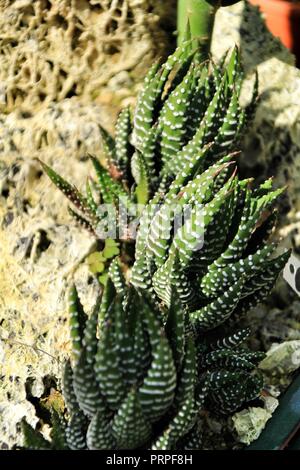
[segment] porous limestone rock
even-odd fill
[[[267,422],[272,416],[279,403],[277,399],[271,396],[269,397],[264,397],[264,407],[249,407],[241,411],[236,413],[232,416],[232,420],[233,428],[237,436],[238,441],[244,444],[248,445],[252,442],[257,439],[264,428]]]
[[[71,281],[72,274],[85,255],[92,249],[95,241],[83,232],[78,231],[63,215],[66,208],[59,197],[47,190],[48,186],[45,182],[36,185],[36,191],[40,190],[45,199],[31,207],[29,202],[22,216],[18,215],[24,208],[22,199],[18,201],[15,192],[13,204],[8,206],[5,213],[1,207],[1,218],[4,224],[9,224],[0,233],[0,326],[1,358],[0,373],[3,378],[0,389],[0,445],[9,446],[23,443],[16,424],[25,414],[32,425],[37,421],[34,407],[27,402],[26,384],[31,381],[35,382],[34,390],[29,393],[41,398],[45,394],[44,378],[48,376],[55,378],[56,382],[60,375],[60,365],[69,350],[69,332],[67,322],[65,297],[66,288]],[[81,270],[80,283],[84,285],[83,299],[88,308],[92,306],[99,290],[95,280],[90,276],[85,265]],[[61,205],[61,224],[52,214],[42,216],[47,204],[58,213]]]
[[[296,370],[300,367],[300,340],[294,340],[290,341],[287,341],[280,344],[274,344],[267,353],[266,358],[259,364],[259,368],[264,371],[265,374],[275,375],[280,376],[288,374]]]
[[[152,0],[1,0],[0,5],[0,42],[1,46],[0,59],[0,110],[6,113],[20,107],[31,110],[73,96],[78,96],[86,100],[94,99],[100,92],[116,75],[125,71],[129,73],[132,80],[139,81],[155,58],[166,53],[170,45],[170,30],[174,30],[175,22],[174,7],[177,1],[159,2]]]

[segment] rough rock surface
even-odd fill
[[[150,0],[2,0],[0,4],[0,81],[1,85],[0,96],[0,110],[7,112],[20,107],[31,110],[40,106],[72,96],[79,96],[86,100],[94,99],[103,87],[109,85],[109,81],[118,74],[125,71],[129,72],[131,79],[138,81],[155,58],[166,53],[170,44],[170,30],[174,30],[174,7],[176,0],[161,2]]]
[[[264,428],[267,422],[272,416],[279,403],[277,399],[273,397],[264,397],[264,407],[250,407],[234,414],[232,418],[233,427],[238,437],[239,442],[248,445],[253,441],[257,439]]]
[[[94,250],[94,240],[73,225],[66,211],[66,201],[41,172],[35,157],[42,159],[80,187],[91,170],[85,154],[101,152],[98,122],[112,130],[119,105],[132,103],[139,86],[139,80],[154,57],[165,52],[171,35],[174,2],[158,2],[150,0],[59,0],[15,1],[1,0],[0,5],[0,192],[0,342],[1,376],[5,377],[0,388],[0,442],[4,448],[22,442],[16,425],[24,414],[33,425],[37,420],[36,409],[25,397],[42,397],[50,391],[44,380],[59,377],[60,364],[68,349],[68,330],[66,325],[65,292],[69,280],[73,274],[87,308],[91,307],[96,298],[97,284],[82,261],[86,254]],[[214,55],[218,57],[235,42],[242,43],[244,64],[249,79],[245,85],[244,102],[248,99],[254,68],[259,67],[261,101],[253,130],[246,140],[244,156],[241,163],[244,172],[254,172],[260,175],[274,173],[279,184],[289,182],[289,198],[283,206],[283,214],[291,206],[289,226],[283,216],[283,233],[290,234],[299,245],[299,188],[299,146],[300,72],[293,67],[293,57],[265,30],[254,9],[239,5],[219,11],[213,46]],[[283,339],[299,339],[295,322],[290,324],[290,336]],[[258,323],[264,319],[268,307],[262,307],[253,320]],[[276,318],[286,325],[281,309],[277,309]]]

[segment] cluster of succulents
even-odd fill
[[[239,98],[243,75],[238,50],[234,50],[217,65],[211,62],[202,63],[190,42],[186,42],[162,65],[155,63],[146,77],[144,88],[139,97],[133,118],[128,108],[121,112],[113,139],[103,128],[103,138],[107,159],[107,169],[92,157],[97,176],[96,182],[88,182],[85,196],[43,163],[44,170],[78,210],[70,209],[76,219],[100,239],[110,220],[100,208],[101,203],[124,207],[128,214],[128,226],[124,227],[128,239],[130,222],[136,217],[135,204],[141,205],[133,266],[125,266],[117,256],[111,262],[105,287],[91,315],[86,316],[74,285],[70,294],[70,322],[73,357],[66,364],[63,377],[63,392],[67,408],[67,419],[55,415],[51,443],[24,422],[25,444],[31,448],[109,449],[201,449],[202,420],[203,409],[226,416],[260,395],[263,383],[256,366],[265,355],[239,347],[250,334],[249,328],[239,328],[238,323],[247,311],[268,296],[290,253],[276,254],[276,244],[267,242],[276,220],[274,207],[283,190],[273,188],[271,179],[256,188],[251,179],[239,180],[235,161],[242,134],[254,114],[258,85],[256,80],[251,103],[244,110],[240,107]],[[177,218],[185,208],[189,208],[179,228],[174,226]],[[126,240],[123,227],[119,227],[119,240]]]

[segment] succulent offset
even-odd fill
[[[144,204],[139,222],[133,266],[124,275],[122,262],[116,257],[110,264],[108,279],[101,298],[89,318],[85,313],[74,285],[70,294],[70,322],[72,345],[72,359],[64,366],[63,391],[68,411],[68,423],[54,414],[52,443],[24,423],[25,446],[33,448],[106,449],[201,449],[202,420],[203,409],[218,414],[229,414],[259,395],[263,384],[256,366],[264,354],[240,348],[240,344],[249,336],[250,330],[235,327],[246,312],[268,295],[289,256],[288,252],[276,256],[276,244],[267,242],[276,221],[274,206],[283,189],[272,189],[272,179],[255,188],[252,180],[239,180],[236,170],[236,152],[245,127],[254,114],[258,85],[256,81],[251,102],[245,110],[239,106],[239,95],[243,77],[237,48],[219,64],[199,63],[198,54],[187,41],[162,66],[155,64],[148,73],[132,119],[130,109],[123,110],[118,119],[115,140],[103,129],[103,139],[109,167],[104,168],[95,157],[91,157],[98,177],[96,182],[88,184],[85,196],[43,163],[44,169],[57,186],[67,195],[78,211],[71,210],[76,219],[97,236],[106,231],[109,220],[99,208],[101,202],[126,207],[130,221],[135,219],[135,203]],[[184,208],[190,209],[181,226],[175,230],[174,224]],[[124,227],[119,227],[119,238],[124,240]],[[126,227],[125,234],[130,237],[130,230]]]

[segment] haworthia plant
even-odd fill
[[[136,209],[136,204],[146,204],[160,193],[163,199],[173,182],[171,194],[175,197],[175,191],[213,164],[237,150],[247,123],[252,115],[252,109],[257,99],[257,88],[254,88],[252,102],[243,110],[239,104],[240,85],[243,77],[238,48],[234,49],[224,66],[211,63],[199,64],[197,50],[192,50],[192,43],[187,41],[174,52],[163,65],[156,63],[147,74],[144,87],[140,95],[134,112],[127,108],[121,112],[116,124],[115,139],[102,129],[103,150],[105,154],[107,164],[105,168],[96,157],[90,156],[96,175],[95,181],[87,180],[85,194],[83,194],[45,163],[41,162],[43,168],[53,182],[71,202],[70,213],[78,223],[95,235],[100,240],[105,238],[109,229],[108,210],[117,219],[116,230],[116,238],[126,240],[133,237],[127,226],[142,212],[141,208]],[[232,165],[218,179],[219,187],[232,170]],[[120,212],[126,210],[128,222],[125,227],[121,222]],[[183,177],[184,169],[193,166],[190,176]],[[176,178],[179,173],[182,177]]]
[[[237,175],[235,160],[238,145],[246,124],[252,116],[257,94],[257,83],[252,102],[245,110],[239,106],[239,96],[242,74],[238,49],[221,65],[211,63],[199,64],[197,53],[189,42],[179,48],[162,66],[155,64],[148,73],[133,118],[128,108],[120,114],[115,139],[102,130],[107,155],[108,169],[103,168],[96,158],[92,158],[98,180],[93,184],[88,184],[85,196],[44,164],[44,169],[80,212],[78,216],[92,232],[99,234],[99,226],[110,223],[99,211],[100,202],[116,204],[120,201],[134,218],[134,203],[142,200],[144,204],[138,227],[133,266],[123,275],[124,267],[118,257],[112,260],[101,300],[89,317],[85,313],[74,285],[70,292],[70,319],[72,356],[65,366],[63,381],[63,392],[68,412],[68,423],[60,421],[59,442],[71,449],[186,449],[201,448],[202,418],[204,410],[227,415],[259,396],[263,383],[256,366],[264,354],[239,348],[251,332],[247,328],[240,329],[238,323],[247,311],[267,296],[288,258],[290,253],[276,254],[276,244],[267,242],[275,221],[274,207],[283,190],[273,188],[271,179],[256,188],[251,180],[240,180]],[[25,443],[29,448],[56,448],[58,440],[47,441],[28,425],[24,423]]]

